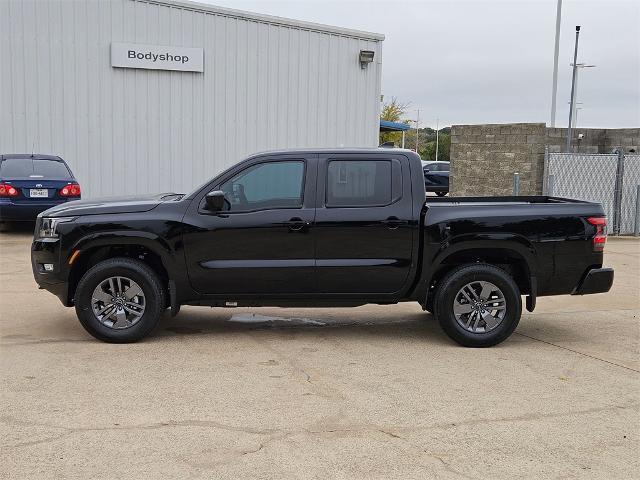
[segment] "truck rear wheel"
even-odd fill
[[[127,343],[139,340],[148,335],[157,324],[164,309],[165,301],[165,293],[157,274],[148,266],[140,261],[128,258],[114,258],[100,262],[85,273],[78,284],[75,294],[74,301],[77,315],[82,325],[91,335],[100,340],[113,343]]]
[[[434,315],[447,335],[461,345],[468,347],[487,347],[495,345],[503,341],[511,335],[519,323],[522,307],[520,291],[514,280],[506,271],[488,264],[471,264],[456,268],[445,276],[437,289],[434,300]]]

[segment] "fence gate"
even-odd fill
[[[545,153],[545,168],[543,193],[547,195],[593,201],[602,203],[612,234],[632,234],[637,227],[637,211],[636,207],[638,190],[640,183],[640,155],[631,154]]]

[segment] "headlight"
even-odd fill
[[[41,220],[38,233],[38,238],[58,238],[57,232],[57,228],[60,223],[64,223],[73,221],[76,217],[61,217],[55,218],[43,217]]]

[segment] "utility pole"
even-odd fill
[[[557,91],[558,69],[559,47],[560,36],[561,18],[562,0],[557,0],[556,25],[555,41],[554,56],[553,82],[552,93],[551,116],[551,127],[555,128],[556,124],[556,111]]]
[[[572,128],[573,115],[574,111],[575,93],[575,85],[578,66],[577,65],[577,60],[580,26],[576,26],[575,46],[574,51],[574,56],[572,78],[571,96],[570,99],[571,102],[569,112],[569,120],[567,132],[566,143],[566,152],[569,153],[571,152]]]
[[[416,145],[415,149],[416,153],[418,153],[419,139],[419,109],[417,110],[416,125]]]
[[[437,117],[436,132],[436,153],[435,160],[438,161],[439,143],[439,120]]]

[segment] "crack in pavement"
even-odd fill
[[[632,371],[636,373],[640,373],[640,370],[610,361],[593,355],[582,352],[547,341],[525,334],[518,332],[514,332],[514,334],[518,335],[552,346],[569,351],[573,353],[577,354],[593,359],[615,366]]]
[[[83,338],[81,339],[38,339],[29,341],[17,342],[0,342],[0,346],[5,347],[23,346],[38,345],[54,344],[65,343],[92,343],[88,338]]]
[[[454,474],[466,479],[471,480],[478,480],[478,477],[473,477],[465,474],[452,467],[449,463],[439,456],[429,452],[423,449],[422,453],[426,454],[428,457],[433,458],[439,461],[444,467],[447,471]]]
[[[251,332],[246,332],[249,338],[260,346],[269,351],[292,370],[304,376],[305,383],[309,384],[314,394],[327,399],[345,399],[345,395],[336,388],[329,385],[316,382],[309,373],[298,364],[295,359],[283,353],[269,344],[268,340],[255,335]]]
[[[30,422],[17,420],[10,417],[1,417],[0,422],[7,424],[21,425],[26,426],[37,426],[55,429],[62,429],[66,431],[55,436],[42,439],[29,441],[5,446],[8,448],[12,448],[28,446],[51,442],[77,433],[106,431],[149,430],[165,428],[186,427],[193,427],[210,428],[256,435],[272,435],[283,431],[278,429],[254,429],[246,427],[240,427],[232,426],[213,421],[198,420],[168,421],[149,424],[129,425],[117,425],[101,427],[69,427],[52,425],[44,423]]]
[[[249,451],[244,453],[254,453],[265,447],[267,443],[294,435],[303,434],[317,435],[335,433],[380,433],[391,438],[407,440],[397,432],[412,433],[432,430],[458,428],[465,426],[504,422],[534,421],[538,420],[619,410],[639,408],[640,404],[616,405],[582,410],[578,411],[546,414],[533,414],[509,417],[474,419],[436,424],[419,427],[400,427],[396,426],[386,427],[371,425],[355,425],[342,428],[311,429],[293,429],[289,430],[280,428],[262,429],[229,425],[214,421],[200,420],[165,421],[148,424],[130,425],[117,425],[101,427],[67,427],[35,422],[23,421],[5,416],[0,418],[0,423],[28,426],[36,426],[66,430],[61,434],[41,439],[4,446],[6,448],[18,448],[47,443],[78,433],[107,431],[148,430],[185,427],[210,428],[271,437],[261,443],[262,447],[254,451]]]

